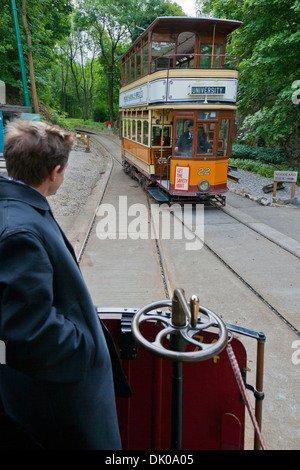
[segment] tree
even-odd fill
[[[69,33],[70,25],[70,21],[69,16],[73,9],[71,0],[16,0],[17,11],[22,13],[22,4],[23,6],[23,18],[25,22],[26,33],[22,26],[21,17],[19,23],[21,40],[27,76],[33,76],[28,73],[29,67],[29,61],[32,61],[31,68],[34,62],[34,78],[40,99],[52,100],[48,93],[51,88],[49,70],[52,64],[55,47],[56,42]],[[22,88],[20,80],[21,74],[16,41],[11,4],[11,0],[1,0],[1,8],[0,31],[1,42],[0,47],[0,62],[1,78],[8,86],[8,90],[13,91],[15,95],[10,97],[12,102],[21,102],[18,91]]]
[[[77,24],[81,26],[81,29],[87,31],[88,33],[98,45],[101,52],[101,61],[104,68],[108,84],[108,99],[110,120],[113,121],[114,115],[114,76],[116,71],[118,56],[118,48],[121,42],[126,36],[126,29],[125,25],[119,22],[117,14],[116,5],[112,2],[108,0],[80,0],[78,7],[78,12],[76,18]]]
[[[27,13],[26,0],[22,0],[22,19],[26,35],[28,48],[27,53],[28,57],[29,69],[30,73],[31,87],[34,106],[34,111],[37,115],[39,112],[38,98],[37,96],[35,79],[34,74],[34,67],[33,62],[32,47],[31,34],[28,26],[27,17]]]
[[[157,16],[169,15],[183,15],[181,8],[177,5],[165,0],[80,0],[78,3],[78,12],[76,16],[76,21],[79,26],[89,34],[98,45],[101,53],[99,61],[106,75],[108,86],[109,119],[113,122],[114,116],[114,109],[117,95],[115,89],[119,82],[120,72],[120,65],[117,61],[124,51],[125,44],[129,45],[133,41],[140,35],[142,29],[146,29]]]
[[[174,3],[164,0],[117,0],[117,5],[118,15],[121,19],[123,24],[125,24],[131,40],[133,43],[141,33],[143,29],[146,29],[158,16],[187,16],[183,12],[181,8],[176,2]]]
[[[203,12],[218,17],[228,18],[243,21],[244,25],[231,35],[229,47],[230,52],[241,57],[238,97],[239,111],[244,121],[244,138],[251,142],[260,138],[264,139],[267,145],[274,146],[282,145],[288,147],[291,139],[295,139],[295,135],[299,135],[299,107],[293,103],[292,96],[294,92],[293,84],[300,76],[299,52],[300,48],[299,24],[300,20],[300,4],[298,0],[202,0]]]

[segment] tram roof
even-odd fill
[[[216,31],[226,35],[230,33],[243,25],[243,22],[235,20],[202,17],[170,16],[165,16],[161,17],[157,17],[148,27],[136,40],[128,49],[126,52],[145,36],[147,35],[149,31],[157,30],[170,29],[175,32],[192,31],[213,31],[214,24],[216,27]]]

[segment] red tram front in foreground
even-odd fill
[[[129,48],[121,58],[122,80],[119,99],[120,116],[122,123],[121,129],[123,166],[126,172],[137,179],[156,200],[163,202],[195,202],[212,201],[224,206],[227,187],[228,158],[231,152],[231,140],[234,129],[238,76],[238,58],[225,53],[228,35],[241,26],[241,22],[224,19],[176,17],[158,17],[148,28]]]
[[[199,300],[194,296],[187,303],[183,289],[176,289],[172,300],[153,303],[139,310],[133,309],[98,309],[98,314],[114,338],[122,365],[132,391],[132,397],[117,397],[117,406],[123,450],[243,450],[245,445],[245,409],[247,405],[255,430],[254,449],[266,448],[260,432],[262,414],[264,335],[232,325],[227,325],[214,313],[199,305]],[[257,366],[255,387],[248,385],[246,381],[247,361],[246,351],[240,339],[243,336],[253,337],[257,342]],[[254,415],[246,390],[247,388],[253,390],[256,402]]]

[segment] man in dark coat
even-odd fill
[[[62,182],[72,144],[72,138],[60,129],[40,122],[16,121],[7,125],[4,152],[9,178],[0,177],[0,340],[4,341],[6,352],[6,365],[0,365],[0,393],[4,413],[37,440],[43,448],[53,450],[83,450],[120,449],[120,439],[116,411],[111,361],[105,337],[93,303],[79,269],[73,249],[53,217],[46,197],[55,194]]]

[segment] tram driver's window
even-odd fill
[[[213,146],[215,130],[215,123],[199,123],[197,129],[197,154],[212,154],[213,152]]]
[[[230,126],[230,120],[228,119],[221,119],[220,122],[219,132],[218,145],[217,155],[221,157],[229,155],[228,154],[229,132]]]
[[[193,120],[187,119],[177,119],[176,123],[175,144],[175,155],[192,156],[193,140],[193,127],[194,125]]]

